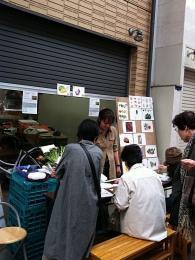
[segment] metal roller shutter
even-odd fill
[[[182,95],[181,108],[181,112],[185,111],[186,110],[190,110],[195,112],[195,71],[187,69],[185,69],[184,78],[184,82],[182,90]],[[186,146],[186,142],[185,144],[179,137],[179,148],[183,150]]]
[[[13,84],[26,85],[42,88],[55,89],[58,82],[61,83],[86,87],[85,92],[94,94],[116,96],[127,96],[129,53],[130,46],[84,31],[40,17],[30,13],[25,12],[0,4],[0,82],[13,83]]]

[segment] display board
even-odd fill
[[[157,151],[156,138],[155,126],[154,122],[153,101],[151,97],[131,96],[127,97],[116,97],[116,110],[118,129],[119,140],[120,148],[120,153],[125,146],[131,144],[136,144],[140,146],[143,155],[143,159],[142,163],[148,168],[153,170],[157,170],[159,163]],[[127,171],[124,163],[122,163],[123,173]]]

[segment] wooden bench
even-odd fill
[[[167,228],[167,238],[159,242],[155,242],[131,237],[127,235],[123,234],[96,245],[92,247],[89,259],[92,260],[129,260],[133,259],[150,260],[166,260],[164,259],[174,260],[174,245],[175,231]]]

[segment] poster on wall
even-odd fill
[[[140,96],[129,96],[129,104],[130,108],[141,108],[142,106],[142,97]]]
[[[73,96],[78,97],[85,97],[85,88],[84,87],[74,86],[73,87],[72,92]]]
[[[70,85],[66,85],[58,83],[57,84],[57,94],[60,95],[66,96],[70,96]]]
[[[140,108],[130,108],[130,120],[142,120],[142,109]]]
[[[123,147],[130,144],[133,144],[133,135],[131,134],[120,134],[120,138],[119,136],[120,142],[120,146]]]
[[[159,161],[158,158],[149,158],[148,161],[148,168],[153,170],[157,170],[159,165]]]
[[[134,145],[135,144],[136,144],[140,146],[141,145],[146,145],[146,138],[144,133],[140,133],[136,134],[133,134]]]
[[[37,114],[37,107],[38,97],[38,93],[33,91],[23,91],[22,104],[22,113],[27,114]]]
[[[142,109],[142,120],[154,120],[153,109]]]
[[[100,99],[96,98],[90,98],[89,101],[89,111],[88,115],[91,116],[98,117],[99,113]]]
[[[156,145],[146,145],[145,147],[145,151],[146,157],[157,157],[157,150]]]
[[[153,109],[153,102],[152,97],[142,97],[142,108],[148,108]]]
[[[123,128],[123,133],[136,133],[136,126],[135,121],[124,121],[122,122]]]
[[[141,121],[142,132],[153,132],[153,125],[152,121]]]
[[[125,102],[118,102],[118,116],[119,120],[128,120],[128,104]]]

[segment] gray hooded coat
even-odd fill
[[[56,177],[59,181],[61,178],[60,186],[53,209],[49,225],[46,236],[44,248],[44,255],[48,258],[60,260],[80,260],[88,256],[93,243],[95,232],[97,216],[99,208],[97,204],[98,200],[90,165],[87,157],[82,147],[78,144],[68,144],[62,158],[56,170]],[[100,181],[102,155],[102,151],[90,141],[84,140],[80,142],[83,143],[91,155],[94,163],[98,181]]]

